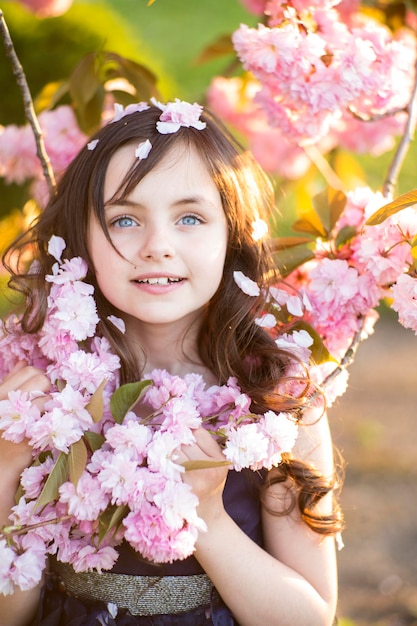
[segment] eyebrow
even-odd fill
[[[184,198],[180,198],[173,203],[172,207],[177,207],[184,205],[213,204],[209,201],[203,196],[199,195],[194,195],[192,196],[185,196]],[[114,200],[110,200],[104,203],[105,208],[115,206],[139,207],[143,206],[143,204],[132,201],[127,198],[115,198]]]

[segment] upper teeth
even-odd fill
[[[158,284],[165,285],[169,283],[170,282],[177,282],[181,280],[180,278],[157,277],[156,277],[154,277],[150,278],[140,279],[139,282],[151,284]]]

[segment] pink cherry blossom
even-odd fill
[[[8,394],[8,400],[0,400],[0,428],[3,432],[4,438],[15,443],[20,443],[27,437],[30,430],[30,425],[36,422],[40,416],[40,410],[33,402],[34,396],[26,392],[11,390]]]
[[[263,14],[265,8],[266,0],[240,0],[242,5],[249,11],[254,14],[257,15],[262,15],[262,12]]]
[[[406,328],[411,328],[417,335],[417,283],[416,278],[404,273],[403,275],[399,276],[392,288],[393,302],[391,306],[394,310],[398,312],[400,323]]]
[[[129,420],[126,415],[123,425],[116,424],[107,430],[106,435],[106,441],[112,448],[115,454],[123,453],[124,457],[132,460],[141,465],[147,454],[147,448],[152,438],[152,432],[151,428],[136,421]]]
[[[55,17],[60,15],[64,13],[71,7],[73,0],[18,0],[19,3],[24,5],[30,10],[40,17],[44,18],[47,17]]]
[[[135,104],[130,104],[125,107],[118,103],[114,103],[114,116],[111,122],[116,122],[118,121],[127,115],[137,112],[141,112],[150,108],[148,103],[144,102],[140,102]]]
[[[14,560],[11,574],[14,584],[24,591],[31,589],[40,583],[42,579],[43,571],[46,565],[46,555],[44,550],[30,550],[22,553]]]
[[[177,132],[180,127],[192,127],[199,130],[203,130],[206,126],[206,123],[200,120],[200,116],[203,110],[202,106],[196,103],[193,104],[177,99],[173,102],[169,102],[164,104],[152,98],[150,102],[161,109],[162,113],[157,124],[157,130],[162,134],[169,134]]]
[[[25,497],[28,498],[35,499],[39,496],[45,480],[49,475],[54,465],[54,461],[51,457],[47,457],[44,461],[38,465],[33,465],[23,470],[20,481],[25,491]]]
[[[361,16],[344,22],[344,14],[331,7],[338,3],[294,3],[300,14],[290,5],[283,6],[269,2],[265,10],[268,17],[267,24],[259,24],[257,28],[250,28],[243,23],[233,35],[233,44],[245,69],[255,77],[259,84],[256,94],[252,96],[254,102],[258,103],[266,114],[270,127],[279,128],[288,139],[298,145],[312,141],[316,143],[333,134],[333,141],[337,141],[337,130],[341,118],[348,125],[348,114],[353,124],[357,122],[351,115],[352,111],[364,117],[403,108],[410,99],[415,53],[415,41],[404,32],[394,37],[386,27],[368,17]],[[390,144],[389,129],[395,134],[401,127],[396,122],[384,131],[381,125],[377,126],[380,132],[379,149]],[[308,4],[309,20],[303,20],[303,10]],[[399,81],[403,87],[399,90],[396,86]],[[345,140],[349,141],[349,135],[345,132]]]
[[[80,549],[74,556],[72,563],[75,572],[98,571],[99,574],[104,570],[111,570],[118,557],[116,550],[111,546],[104,546],[99,548],[95,548],[92,546],[86,546]]]
[[[131,459],[128,452],[121,452],[111,456],[108,460],[104,462],[102,468],[98,474],[98,479],[102,488],[105,492],[110,494],[110,499],[113,504],[121,505],[129,502],[131,493],[137,490],[136,484],[141,478],[141,474],[137,474],[138,465],[136,461]]]
[[[266,437],[259,428],[258,424],[244,424],[238,428],[233,427],[229,429],[228,436],[224,451],[225,458],[230,461],[237,471],[239,471],[244,468],[259,469],[262,467],[262,461],[267,457],[268,451],[268,441]]]
[[[270,469],[275,466],[278,466],[282,459],[282,453],[291,451],[295,444],[298,434],[298,427],[296,423],[289,414],[283,413],[276,414],[272,411],[267,411],[261,418],[259,424],[260,429],[266,436],[269,443],[269,447],[265,458],[262,463],[263,467]]]
[[[100,514],[105,510],[109,503],[109,498],[104,491],[100,489],[100,484],[98,480],[85,471],[81,476],[76,486],[71,482],[68,481],[62,484],[59,489],[59,501],[67,504],[69,514],[81,520],[97,520]]]
[[[11,573],[11,569],[14,561],[16,559],[16,555],[13,550],[9,547],[4,539],[0,539],[0,593],[4,595],[8,595],[14,593],[14,586]]]

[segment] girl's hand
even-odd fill
[[[222,495],[228,471],[228,466],[219,466],[210,468],[192,470],[188,470],[183,473],[183,481],[191,486],[193,492],[199,499],[199,504],[197,510],[200,517],[208,523],[211,518],[215,518],[223,507]],[[182,463],[186,461],[226,461],[219,445],[206,429],[202,427],[194,431],[196,441],[194,444],[181,446],[178,452],[178,463]]]
[[[1,382],[0,387],[0,400],[7,399],[8,392],[13,390],[30,391],[39,391],[45,393],[51,388],[51,383],[42,370],[28,365],[24,362],[19,362]]]
[[[10,510],[14,503],[14,497],[19,481],[21,472],[32,462],[32,450],[26,440],[16,444],[6,440],[2,437],[0,431],[0,526],[7,522]],[[21,362],[4,378],[0,385],[0,400],[6,400],[9,392],[13,390],[30,391],[38,391],[45,395],[49,390],[52,384],[41,370]],[[45,402],[48,396],[42,395],[33,401],[40,406]]]

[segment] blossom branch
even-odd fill
[[[44,527],[51,524],[59,524],[68,520],[72,518],[69,514],[64,516],[58,517],[46,520],[33,524],[21,526],[5,526],[0,529],[0,538],[2,537],[7,540],[10,537],[16,537],[22,535],[24,535],[33,530]]]
[[[348,110],[354,118],[358,120],[363,122],[367,122],[380,121],[380,120],[390,118],[400,113],[407,112],[407,107],[402,107],[387,111],[383,113],[378,114],[366,115],[360,113],[356,111],[351,107],[349,105]]]
[[[410,101],[407,107],[407,111],[408,117],[404,133],[398,147],[390,166],[383,186],[383,195],[387,198],[391,198],[403,163],[410,145],[410,144],[414,137],[417,121],[417,62],[416,60],[415,71],[414,84]]]
[[[37,151],[37,155],[40,161],[44,175],[48,185],[49,192],[51,196],[55,194],[56,186],[54,173],[44,144],[42,131],[34,109],[34,106],[30,91],[24,71],[15,50],[2,10],[0,8],[0,32],[5,47],[6,55],[9,58],[14,76],[22,94],[25,114],[26,118],[31,126],[35,139]]]
[[[363,316],[361,322],[359,329],[355,333],[351,342],[348,348],[340,361],[339,365],[327,376],[319,387],[324,388],[332,382],[338,376],[351,365],[354,360],[358,347],[362,340],[362,332],[365,325],[366,320],[366,316]]]

